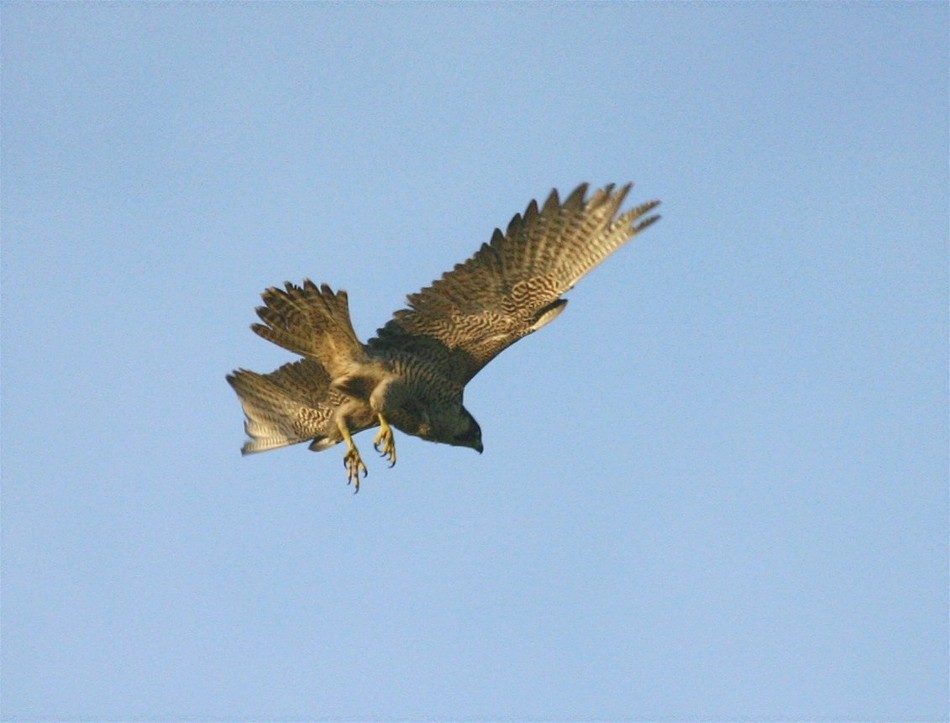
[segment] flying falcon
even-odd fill
[[[256,309],[261,322],[251,326],[258,335],[304,358],[264,375],[241,369],[226,377],[240,399],[246,417],[244,455],[309,441],[311,451],[322,451],[343,441],[347,445],[344,459],[348,480],[357,491],[368,470],[352,438],[356,433],[379,426],[373,446],[393,466],[397,460],[393,428],[429,441],[483,450],[480,426],[463,405],[464,386],[492,359],[515,342],[556,319],[568,301],[560,297],[603,260],[660,217],[647,214],[660,203],[654,200],[619,213],[632,183],[617,189],[611,184],[587,197],[588,184],[582,184],[562,202],[554,189],[541,207],[533,200],[522,215],[515,215],[504,232],[498,228],[472,257],[408,299],[408,308],[399,311],[364,345],[355,334],[349,314],[347,294],[305,279],[301,287],[287,281],[283,289],[270,287],[262,293],[264,305]]]

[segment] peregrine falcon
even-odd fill
[[[261,321],[251,327],[258,335],[302,357],[266,375],[239,368],[226,378],[240,399],[246,417],[244,455],[309,441],[309,450],[320,451],[344,441],[347,479],[357,492],[368,470],[352,438],[356,433],[379,426],[373,446],[392,466],[397,462],[393,428],[422,439],[483,451],[480,426],[463,405],[464,386],[492,359],[515,342],[554,320],[568,303],[561,297],[605,258],[658,219],[659,215],[646,215],[660,203],[652,200],[620,213],[620,207],[633,184],[616,189],[612,183],[587,197],[588,184],[582,184],[562,201],[554,189],[541,207],[534,201],[468,259],[419,292],[408,296],[408,308],[400,310],[365,345],[359,340],[350,321],[347,294],[309,281],[265,290],[257,313]]]

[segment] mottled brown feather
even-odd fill
[[[566,303],[559,297],[612,253],[657,219],[658,215],[642,218],[660,202],[653,200],[617,216],[632,183],[615,191],[612,184],[596,191],[585,201],[588,185],[583,183],[561,202],[555,189],[540,208],[533,200],[524,213],[515,215],[504,232],[497,228],[490,239],[466,262],[459,264],[428,287],[408,297],[408,308],[401,310],[367,343],[371,350],[395,352],[405,351],[438,366],[440,375],[463,387],[481,368],[508,346],[552,320]]]

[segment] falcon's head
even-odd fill
[[[480,426],[464,406],[460,408],[460,424],[459,431],[456,431],[448,443],[455,446],[469,447],[476,450],[480,455],[483,451],[483,447]]]
[[[480,426],[474,418],[461,403],[456,402],[449,404],[443,404],[429,407],[423,415],[426,422],[416,434],[421,437],[430,441],[457,446],[472,448],[481,453],[483,449]]]
[[[387,415],[393,425],[405,432],[431,442],[471,448],[481,453],[483,449],[480,425],[462,404],[459,399],[448,401],[440,401],[423,407],[403,408]]]

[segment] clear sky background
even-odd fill
[[[2,717],[8,720],[390,719],[945,720],[948,714],[948,7],[946,3],[595,4],[5,3],[2,18]],[[557,188],[635,180],[630,204],[660,197],[664,219],[579,284],[558,321],[507,351],[470,384],[465,401],[484,429],[484,455],[397,435],[400,462],[390,471],[359,435],[371,471],[357,497],[346,487],[341,448],[315,455],[302,446],[242,459],[242,413],[223,376],[238,365],[267,372],[292,357],[247,330],[263,288],[307,276],[348,290],[356,329],[366,339],[415,291],[470,254],[531,200]]]

